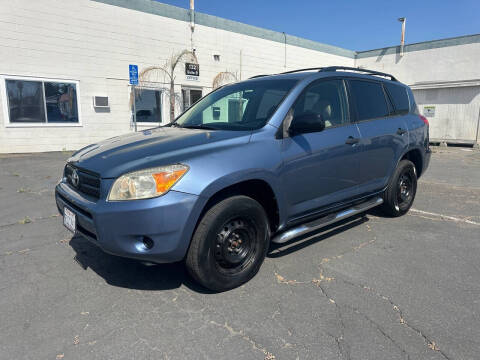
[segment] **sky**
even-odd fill
[[[400,17],[406,17],[406,44],[411,43],[480,33],[480,0],[403,0],[398,1],[384,0],[329,0],[244,0],[236,2],[231,0],[195,0],[195,7],[197,11],[265,28],[356,51],[399,45],[401,33],[401,23],[396,20]],[[189,0],[161,0],[161,2],[189,9]]]

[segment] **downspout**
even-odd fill
[[[194,47],[193,42],[193,35],[195,27],[195,23],[194,6],[194,0],[190,0],[190,19],[191,37],[191,48],[193,52]]]
[[[480,148],[479,138],[480,124],[480,108],[479,110],[479,114],[477,122],[476,137],[475,141],[474,148]]]
[[[286,71],[287,63],[287,42],[286,33],[284,32],[282,32],[284,36],[284,68]]]
[[[239,80],[242,80],[242,49],[240,49],[239,60]]]

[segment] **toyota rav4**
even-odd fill
[[[215,291],[227,290],[248,281],[256,274],[267,253],[270,242],[284,243],[338,221],[378,206],[389,216],[401,216],[409,210],[416,194],[417,178],[425,172],[430,158],[428,120],[418,113],[412,91],[389,74],[355,68],[329,67],[298,70],[276,75],[260,76],[219,88],[201,99],[168,125],[113,138],[86,147],[73,154],[66,164],[63,177],[56,187],[56,202],[66,227],[96,244],[107,253],[157,263],[184,261],[191,276],[204,286]]]

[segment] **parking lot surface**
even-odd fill
[[[280,247],[273,247],[257,276],[244,286],[224,293],[215,294],[205,291],[190,280],[181,264],[147,266],[138,262],[108,255],[81,238],[72,236],[63,226],[54,202],[54,185],[59,178],[68,153],[0,155],[0,359],[462,359],[479,359],[480,344],[480,151],[459,148],[435,149],[428,172],[420,180],[413,209],[405,216],[393,219],[381,217],[374,212],[327,229],[311,237]]]

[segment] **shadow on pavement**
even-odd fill
[[[140,290],[166,290],[178,288],[183,284],[195,292],[210,294],[214,293],[200,286],[190,278],[182,262],[167,264],[154,264],[148,265],[137,260],[114,256],[106,253],[96,246],[80,236],[74,236],[70,241],[70,245],[76,253],[75,260],[85,270],[89,268],[103,278],[110,285],[124,288]],[[363,214],[323,228],[316,233],[312,233],[283,244],[271,244],[267,257],[276,258],[287,255],[362,224],[370,220]]]
[[[183,284],[192,290],[201,293],[211,293],[203,288],[190,279],[183,263],[159,264],[154,264],[148,265],[137,260],[114,256],[106,253],[96,246],[80,236],[74,236],[70,241],[70,245],[76,253],[75,259],[80,266],[85,270],[89,268],[103,278],[109,285],[131,289],[142,290],[166,290],[178,288]]]

